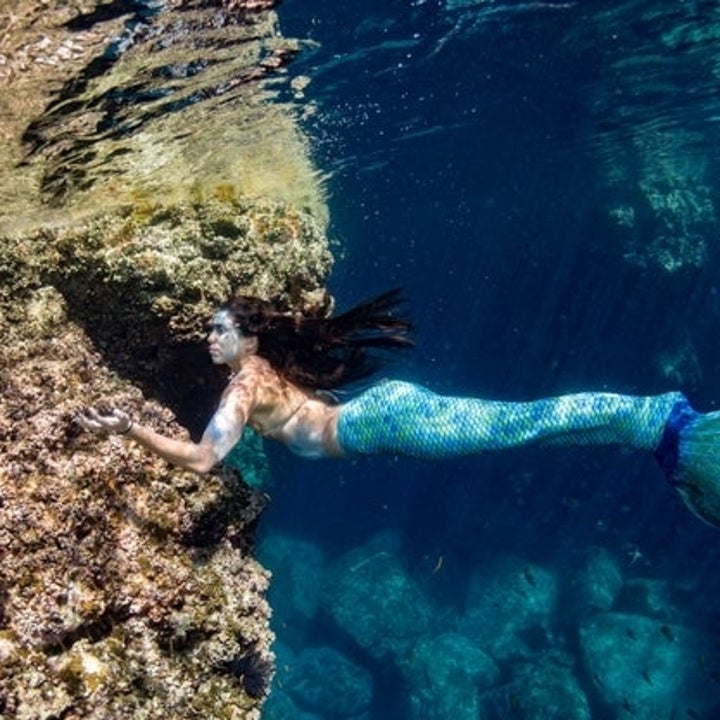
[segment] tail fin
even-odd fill
[[[671,485],[676,488],[687,507],[697,516],[709,524],[720,527],[720,412],[701,414],[694,411],[684,399],[675,405],[668,420],[662,440],[655,454]]]

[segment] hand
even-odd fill
[[[95,432],[104,432],[112,434],[127,434],[133,426],[132,421],[127,413],[115,407],[109,415],[101,415],[93,408],[87,408],[84,413],[80,413],[77,417],[77,421],[86,431]]]

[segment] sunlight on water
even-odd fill
[[[43,222],[63,222],[139,198],[177,202],[230,186],[235,195],[270,196],[311,211],[323,223],[327,217],[320,178],[310,162],[307,141],[298,128],[291,107],[276,101],[277,91],[284,85],[283,66],[296,54],[300,43],[281,37],[275,12],[261,9],[275,2],[253,2],[258,11],[232,10],[233,6],[212,8],[203,3],[179,1],[163,4],[146,2],[82,4],[80,13],[61,2],[30,3],[19,0],[3,4],[0,16],[0,117],[0,231],[16,230]]]

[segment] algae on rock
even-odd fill
[[[266,692],[273,668],[265,593],[269,576],[250,556],[255,523],[265,499],[228,470],[203,478],[174,469],[122,437],[102,439],[81,433],[72,418],[84,405],[121,406],[155,430],[178,437],[186,433],[175,417],[192,422],[197,406],[214,402],[222,380],[208,360],[201,342],[203,322],[213,305],[240,291],[283,298],[292,307],[320,310],[330,304],[321,284],[331,260],[322,231],[310,216],[279,202],[223,199],[189,205],[154,208],[140,217],[128,209],[100,216],[79,227],[43,229],[31,235],[7,239],[0,247],[0,329],[5,340],[0,351],[0,445],[3,461],[0,466],[2,574],[0,592],[0,711],[15,717],[150,717],[253,718]],[[263,455],[248,453],[248,473],[266,473]]]
[[[320,185],[295,120],[260,81],[281,69],[298,45],[279,36],[272,0],[178,0],[156,5],[136,4],[123,15],[109,3],[12,2],[0,14],[13,20],[1,32],[0,108],[6,118],[0,144],[10,161],[0,170],[0,383],[0,716],[31,720],[38,718],[257,720],[274,670],[266,591],[270,576],[252,557],[255,526],[267,497],[249,487],[268,473],[265,458],[257,444],[246,448],[243,478],[224,469],[202,477],[172,468],[127,439],[83,434],[73,419],[82,406],[122,407],[145,425],[173,437],[187,437],[203,427],[226,379],[210,363],[203,342],[204,326],[211,308],[239,292],[278,298],[290,308],[325,313],[332,303],[323,286],[332,260],[324,233],[328,218]]]
[[[228,472],[200,479],[189,473],[169,470],[165,463],[114,436],[103,440],[81,433],[72,419],[81,403],[104,402],[122,405],[160,432],[183,435],[170,412],[110,371],[86,334],[64,315],[64,302],[56,290],[45,287],[29,294],[24,306],[3,304],[0,326],[6,340],[0,351],[3,394],[0,400],[1,494],[0,545],[3,549],[0,597],[0,709],[5,717],[167,717],[250,717],[271,675],[269,611],[264,595],[269,575],[249,557],[253,525],[265,501]],[[244,658],[251,658],[266,684],[247,686],[243,679],[224,669]],[[215,520],[212,534],[200,532],[211,516]],[[227,522],[219,528],[216,521],[223,506]]]

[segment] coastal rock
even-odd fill
[[[623,586],[623,575],[615,558],[606,550],[600,547],[594,547],[589,550],[585,563],[573,579],[571,592],[577,611],[581,616],[589,612],[611,610]]]
[[[0,713],[11,717],[164,718],[168,716],[255,719],[273,673],[266,572],[250,557],[256,522],[266,500],[229,469],[203,478],[171,468],[135,444],[117,436],[104,439],[83,433],[73,419],[84,406],[121,407],[147,426],[172,437],[189,437],[183,426],[202,427],[223,383],[198,343],[200,318],[219,294],[239,290],[233,256],[241,252],[247,261],[246,292],[284,288],[288,302],[325,297],[319,289],[325,241],[315,229],[317,256],[303,229],[302,214],[272,202],[218,201],[194,212],[156,208],[142,218],[124,211],[104,215],[81,227],[44,229],[24,237],[6,238],[0,245],[0,330],[5,340],[0,348],[0,448],[3,460],[0,470],[0,545],[4,556],[0,595]],[[260,444],[246,445],[244,473],[257,486],[268,471]]]
[[[402,663],[401,669],[409,688],[411,717],[420,720],[475,720],[479,717],[480,693],[498,681],[500,672],[493,660],[473,644],[468,638],[452,633],[446,633],[441,635],[422,639],[415,645],[407,661]]]
[[[638,720],[648,720],[660,717],[702,717],[697,714],[711,702],[718,703],[718,694],[711,686],[698,664],[706,650],[699,636],[685,627],[638,615],[618,613],[604,613],[595,616],[582,625],[578,636],[587,674],[592,679],[596,692],[606,706],[620,717],[631,717]],[[697,687],[700,679],[706,680],[701,687]]]
[[[557,585],[553,575],[538,565],[515,558],[501,558],[495,563],[480,568],[471,576],[467,596],[465,613],[460,622],[460,630],[496,660],[523,657],[544,649],[551,644],[553,619],[557,598]]]
[[[337,625],[348,634],[366,651],[376,659],[389,655],[395,657],[407,651],[430,629],[433,614],[426,597],[400,561],[397,544],[392,537],[381,535],[364,545],[349,552],[340,559],[329,579],[323,599]]]
[[[326,296],[305,289],[319,288],[323,265],[314,264],[312,249],[302,259],[303,230],[302,215],[276,204],[220,200],[194,212],[154,208],[143,220],[124,212],[104,215],[85,226],[47,229],[0,242],[0,382],[0,452],[2,583],[0,590],[0,713],[12,717],[144,718],[187,717],[256,719],[273,673],[266,572],[250,557],[256,522],[267,500],[230,469],[203,477],[173,469],[125,438],[83,434],[73,417],[88,404],[105,410],[120,406],[143,424],[171,437],[188,438],[186,427],[202,428],[223,384],[199,342],[199,320],[215,292],[238,291],[232,253],[257,254],[257,264],[244,289],[258,293],[272,280],[299,304]],[[250,485],[260,485],[268,470],[258,439],[245,445],[243,470]],[[231,237],[229,219],[222,225],[218,213],[230,214],[248,232]],[[259,272],[261,254],[269,260],[266,273]],[[296,265],[288,245],[297,244]],[[270,259],[276,245],[279,265]],[[316,250],[325,244],[318,231]]]
[[[373,684],[371,675],[366,669],[353,662],[338,651],[328,647],[306,648],[297,655],[284,679],[283,688],[296,702],[302,708],[336,717],[356,717],[368,709],[372,700],[373,692]]]
[[[19,237],[5,238],[0,245],[0,296],[11,305],[47,286],[61,295],[68,318],[80,326],[114,371],[124,376],[174,410],[182,424],[198,432],[203,428],[224,383],[224,378],[210,367],[204,346],[205,324],[213,309],[234,294],[243,293],[275,298],[306,312],[323,312],[332,302],[322,288],[322,283],[332,261],[322,229],[310,215],[281,203],[230,197],[192,205],[124,207],[72,227],[47,228]]]
[[[539,655],[530,662],[522,662],[512,667],[509,682],[482,694],[480,700],[480,712],[478,716],[484,720],[508,720],[512,719],[533,720],[590,720],[591,716],[588,701],[573,671],[570,659],[556,653]]]
[[[101,718],[189,716],[251,718],[267,690],[272,673],[270,613],[264,597],[269,575],[248,556],[255,522],[265,502],[232,473],[218,473],[203,479],[174,469],[121,437],[100,438],[81,432],[72,419],[83,403],[120,405],[158,431],[181,438],[184,433],[169,411],[109,370],[85,333],[65,316],[63,298],[50,287],[29,293],[25,303],[3,304],[0,325],[6,342],[0,349],[2,392],[0,399],[0,498],[0,545],[2,552],[0,708],[4,716],[28,719],[53,716]]]

